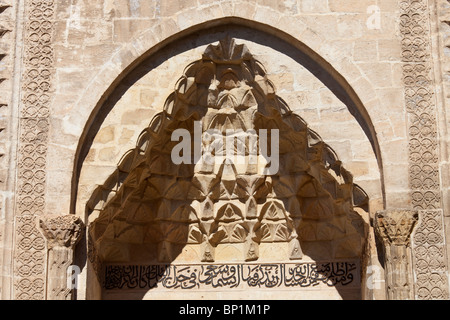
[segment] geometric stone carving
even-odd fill
[[[429,250],[428,243],[435,243],[434,233],[428,233],[429,226],[421,224],[428,222],[433,224],[442,225],[443,216],[440,180],[439,147],[437,111],[435,100],[434,71],[434,64],[432,55],[430,35],[430,12],[428,0],[401,0],[400,5],[400,31],[402,47],[403,77],[403,83],[405,87],[405,102],[408,115],[409,151],[409,177],[412,205],[415,210],[424,210],[416,238],[418,244],[413,251],[415,264],[414,268],[417,275],[416,290],[416,298],[421,299],[429,299],[433,298],[448,299],[447,261],[444,253],[439,260],[440,267],[434,268],[425,263],[424,256],[435,256]],[[440,281],[433,281],[424,274],[432,275]]]
[[[413,279],[411,254],[410,237],[413,230],[418,220],[418,215],[417,211],[405,210],[390,210],[376,213],[374,226],[377,234],[384,244],[385,271],[387,296],[389,300],[409,300],[414,299]]]
[[[353,211],[355,193],[360,203],[365,202],[360,189],[354,188],[352,175],[343,168],[334,151],[313,132],[299,116],[293,113],[282,99],[276,95],[274,86],[268,78],[263,66],[254,58],[245,45],[236,44],[233,39],[228,38],[207,47],[201,59],[189,65],[165,103],[164,111],[156,115],[138,139],[137,147],[124,155],[116,170],[104,184],[95,190],[87,206],[89,211],[98,211],[98,218],[89,225],[90,244],[103,262],[127,262],[137,259],[160,262],[171,262],[187,244],[200,247],[200,262],[215,262],[219,246],[227,245],[239,248],[241,261],[257,261],[260,256],[260,246],[269,243],[283,243],[289,249],[287,260],[302,259],[305,244],[308,254],[317,258],[355,258],[361,256],[366,236],[363,222],[356,227],[363,219]],[[189,143],[189,148],[181,149],[179,140],[173,138],[172,134],[176,129]],[[175,149],[183,160],[175,163],[172,156]],[[319,243],[328,243],[328,249],[318,248]]]
[[[17,181],[16,200],[17,205],[15,212],[16,239],[14,277],[14,293],[15,299],[45,299],[45,268],[41,268],[45,263],[45,246],[30,245],[30,241],[37,243],[45,243],[43,237],[38,230],[35,222],[37,217],[43,215],[45,207],[47,148],[49,129],[49,107],[51,99],[51,95],[54,90],[52,83],[54,71],[54,53],[52,43],[53,39],[55,7],[57,1],[51,0],[41,1],[27,0],[24,4],[25,10],[24,29],[23,64],[21,82],[22,86],[20,102]],[[20,232],[26,228],[29,232]],[[33,272],[24,272],[24,270],[33,270]]]
[[[67,273],[68,269],[73,263],[73,255],[75,246],[80,239],[83,229],[82,221],[78,218],[72,215],[67,215],[63,216],[49,216],[40,218],[40,227],[42,232],[47,240],[48,257],[47,262],[47,300],[72,300],[73,289],[67,287]]]
[[[142,289],[147,290],[159,287],[163,290],[174,290],[179,289],[191,291],[202,290],[209,288],[216,289],[225,288],[229,289],[248,290],[259,288],[267,289],[288,288],[298,289],[302,288],[321,289],[332,287],[351,287],[356,288],[360,285],[359,266],[359,260],[345,262],[323,263],[254,264],[252,263],[244,264],[173,265],[106,265],[104,286],[105,290],[137,290]]]
[[[384,243],[389,245],[404,246],[410,246],[410,236],[414,227],[418,220],[418,212],[411,210],[390,210],[388,211],[379,211],[376,215],[376,220],[377,231]]]
[[[432,82],[432,65],[430,53],[428,1],[422,1],[403,0],[400,5],[401,11],[400,27],[402,38],[402,48],[403,78],[405,86],[405,97],[409,123],[410,184],[412,192],[412,200],[414,209],[437,209],[441,207],[440,200],[439,166],[437,152],[438,154],[436,109],[434,98],[434,88]]]
[[[19,300],[45,300],[45,271],[46,261],[45,240],[43,236],[36,225],[36,218],[32,215],[22,215],[16,218],[16,227],[17,231],[16,238],[17,243],[14,263],[15,267],[16,283],[15,281],[16,297]]]
[[[438,299],[445,300],[449,299],[448,287],[447,262],[446,254],[443,215],[442,210],[419,210],[420,222],[414,233],[412,240],[412,249],[414,254],[416,283],[419,288],[416,291],[417,299],[424,300],[434,300]]]

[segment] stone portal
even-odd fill
[[[88,226],[89,260],[103,289],[103,298],[180,298],[188,292],[198,298],[236,297],[237,291],[255,298],[269,297],[265,290],[278,290],[280,298],[361,298],[361,268],[368,228],[354,207],[366,207],[368,200],[364,192],[353,184],[352,175],[344,169],[333,150],[297,115],[292,112],[284,101],[279,97],[262,64],[255,59],[246,46],[228,38],[208,46],[201,59],[187,66],[174,91],[168,98],[163,111],[155,117],[141,135],[135,148],[124,155],[116,170],[103,185],[97,188],[87,205],[88,211],[98,211],[98,218]]]

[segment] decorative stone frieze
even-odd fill
[[[405,88],[406,109],[408,114],[409,152],[409,178],[413,210],[424,210],[423,217],[428,217],[432,211],[433,219],[420,219],[420,225],[418,230],[428,230],[429,226],[422,224],[434,221],[442,228],[443,214],[441,199],[439,164],[439,151],[436,104],[431,43],[430,20],[430,6],[427,0],[402,0],[400,4],[400,28],[402,39],[403,80]],[[419,263],[421,256],[429,254],[423,252],[429,250],[429,246],[422,246],[423,242],[433,242],[435,239],[422,239],[432,234],[420,231],[417,236],[421,238],[417,244],[415,236],[412,244],[415,264],[414,268],[417,275],[421,275],[425,273],[438,274],[442,277],[447,278],[446,273],[442,273],[440,268],[435,270],[427,264]],[[448,297],[448,280],[434,281],[430,289],[430,282],[422,276],[417,278],[415,295],[419,299],[428,299],[432,297],[431,292],[440,292],[439,297]],[[439,265],[445,265],[444,269],[447,269],[447,259],[444,254],[440,259]]]
[[[47,295],[46,299],[51,300],[72,300],[73,289],[70,285],[68,288],[68,269],[73,263],[74,248],[80,239],[84,228],[81,220],[73,215],[68,215],[64,216],[49,216],[41,218],[39,224],[41,230],[47,240],[47,291]]]
[[[47,153],[49,128],[49,106],[51,101],[54,57],[53,44],[55,1],[51,0],[40,1],[28,0],[25,5],[24,45],[23,56],[22,93],[20,111],[19,127],[18,165],[16,201],[16,221],[14,282],[16,299],[45,299],[45,259],[44,240],[36,226],[36,218],[44,214],[45,202]]]
[[[351,1],[157,1],[110,1],[0,0],[0,235],[1,297],[8,299],[73,299],[74,293],[67,285],[67,268],[73,264],[74,249],[84,231],[81,221],[73,216],[44,216],[50,212],[69,212],[89,219],[89,231],[79,259],[88,258],[80,298],[101,297],[100,291],[112,291],[102,297],[132,297],[137,285],[150,298],[162,296],[187,292],[202,298],[201,290],[232,296],[238,291],[286,292],[351,289],[357,292],[364,283],[377,284],[378,250],[383,246],[386,271],[386,290],[367,289],[367,297],[395,299],[449,299],[449,239],[448,121],[450,6],[449,0]],[[199,133],[212,139],[191,146],[212,155],[214,133],[225,137],[227,131],[254,133],[247,136],[266,141],[269,151],[273,143],[260,130],[279,131],[280,169],[275,173],[260,172],[268,163],[172,163],[171,152],[179,144],[170,135],[179,128],[192,137]],[[375,216],[375,230],[381,245],[375,241],[367,223],[375,211],[384,209]],[[237,153],[244,149],[243,159],[250,160],[252,144],[235,145]],[[226,34],[243,39],[248,47],[229,38],[207,46]],[[168,88],[176,76],[181,76],[173,91]],[[389,210],[405,206],[412,210]],[[266,158],[259,149],[257,159]],[[323,134],[323,140],[311,128]]]
[[[419,224],[412,237],[415,268],[414,270],[417,288],[416,293],[416,298],[423,300],[449,299],[448,286],[448,279],[445,236],[444,231],[443,215],[442,210],[419,210]]]

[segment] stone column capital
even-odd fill
[[[386,245],[409,246],[410,236],[418,220],[419,215],[417,210],[399,209],[378,211],[375,216],[374,227],[377,233]]]
[[[65,247],[73,249],[79,240],[81,236],[84,226],[80,218],[73,215],[51,215],[40,218],[39,222],[39,226],[43,234],[48,242],[48,248],[51,249],[55,247]]]

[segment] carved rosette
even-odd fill
[[[447,300],[449,296],[447,288],[447,283],[448,279],[447,272],[444,226],[442,210],[425,210],[419,211],[421,223],[414,233],[413,238],[414,245],[413,249],[416,268],[415,272],[416,282],[420,286],[417,290],[417,298],[423,300],[440,299]]]
[[[410,168],[410,182],[412,193],[412,201],[414,209],[437,209],[441,207],[439,175],[436,110],[432,77],[432,64],[430,52],[430,36],[428,16],[428,5],[426,0],[408,0],[400,2],[401,12],[400,26],[402,33],[402,46],[403,78],[405,86],[405,99],[408,114],[410,143],[409,144]]]
[[[384,246],[386,275],[386,287],[388,300],[410,300],[414,299],[413,282],[413,278],[411,262],[410,236],[418,220],[418,215],[417,211],[403,210],[395,210],[391,211],[386,211],[378,212],[375,217],[375,229]]]
[[[424,210],[418,231],[413,239],[412,244],[414,259],[414,270],[417,276],[416,283],[416,298],[421,299],[429,299],[436,295],[442,298],[448,297],[448,284],[446,272],[442,273],[442,268],[447,269],[447,259],[445,254],[437,256],[439,268],[434,269],[430,264],[424,263],[422,257],[433,255],[431,247],[422,243],[434,243],[433,234],[426,231],[430,227],[423,224],[436,222],[442,227],[443,212],[441,202],[439,172],[437,121],[436,117],[437,111],[434,98],[433,73],[430,41],[431,37],[429,16],[430,16],[428,0],[401,0],[400,5],[400,28],[402,41],[403,80],[405,88],[405,95],[406,109],[408,114],[409,150],[410,163],[409,168],[409,178],[413,209]],[[442,281],[432,281],[424,274],[437,275],[443,278]],[[436,219],[428,219],[431,211]],[[444,245],[443,237],[439,245]],[[440,292],[441,294],[431,294],[431,292]]]
[[[18,153],[18,167],[16,201],[17,205],[15,213],[16,219],[14,274],[14,299],[45,299],[45,294],[45,242],[36,225],[36,218],[44,213],[45,203],[46,165],[49,124],[49,107],[51,98],[53,73],[54,54],[52,44],[54,28],[55,0],[40,1],[28,0],[25,4],[24,46],[23,55],[22,93],[20,111],[20,129]]]
[[[73,263],[73,254],[75,246],[78,242],[82,234],[83,229],[83,224],[80,219],[72,215],[64,216],[48,216],[40,219],[39,224],[41,230],[47,240],[48,257],[47,282],[47,299],[52,300],[71,300],[73,290],[67,286],[67,270]]]

